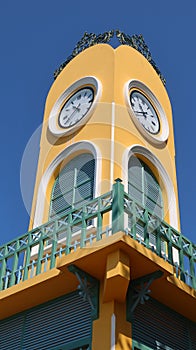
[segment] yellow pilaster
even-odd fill
[[[127,290],[129,283],[130,277],[129,256],[123,252],[123,251],[119,249],[115,251],[108,255],[107,259],[106,272],[104,284],[104,290],[103,301],[105,302],[113,300],[115,300],[123,303],[126,297]]]
[[[126,321],[126,302],[120,303],[114,300],[113,301],[103,302],[103,293],[104,287],[102,282],[101,286],[100,297],[100,303],[99,318],[93,322],[92,347],[93,350],[98,350],[102,349],[107,350],[123,350],[127,349],[131,350],[132,348],[131,323]],[[119,289],[121,287],[119,284]]]

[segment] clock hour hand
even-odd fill
[[[142,115],[146,120],[147,116],[147,112],[143,111],[135,111],[135,113],[141,115],[142,113]],[[138,115],[138,117],[139,117],[139,116]]]

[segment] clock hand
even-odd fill
[[[75,108],[73,112],[72,112],[70,116],[66,117],[65,115],[63,118],[64,121],[66,118],[66,122],[70,120],[76,111],[79,111]]]
[[[146,114],[148,113],[144,111],[135,111],[135,113]]]

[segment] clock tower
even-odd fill
[[[165,86],[165,81],[154,61],[141,35],[129,36],[118,30],[98,35],[85,33],[70,56],[55,73],[55,79],[47,96],[44,114],[35,187],[28,233],[1,248],[1,272],[0,276],[2,301],[0,328],[2,336],[0,349],[11,349],[13,337],[17,336],[17,349],[67,350],[88,349],[132,349],[150,350],[154,349],[193,350],[195,342],[196,288],[195,272],[196,246],[181,234],[175,162],[175,150],[171,104]],[[12,335],[7,341],[6,326],[12,331],[12,324],[18,324]],[[115,49],[109,44],[114,35],[119,42],[119,46]]]

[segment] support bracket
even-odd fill
[[[78,287],[77,288],[81,297],[90,304],[91,310],[92,319],[94,320],[98,318],[99,310],[99,281],[95,278],[90,275],[73,264],[73,265],[68,266],[68,270],[75,275],[79,283]]]
[[[156,279],[160,278],[163,274],[163,272],[159,270],[158,270],[154,272],[143,276],[134,280],[130,281],[130,282],[127,294],[127,319],[130,323],[131,322],[133,321],[133,317],[134,311],[138,304],[143,304],[147,301],[149,300],[151,291],[149,288],[152,282]]]

